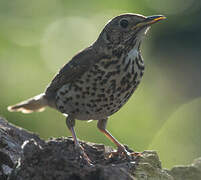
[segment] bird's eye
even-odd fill
[[[127,28],[129,23],[128,20],[124,19],[122,19],[119,23],[122,28]]]

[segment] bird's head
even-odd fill
[[[136,14],[123,14],[116,17],[115,17],[108,22],[102,31],[98,39],[98,40],[103,46],[114,47],[122,46],[126,46],[126,45],[132,48],[135,45],[139,45],[144,36],[152,24],[153,24],[160,21],[161,20],[165,19],[165,16],[161,15],[150,16],[146,17],[142,15]]]

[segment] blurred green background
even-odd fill
[[[135,150],[140,151],[147,149],[153,149],[158,151],[164,167],[169,168],[176,164],[188,164],[195,158],[201,156],[201,49],[201,1],[195,0],[118,0],[104,0],[100,1],[88,0],[84,1],[60,0],[0,0],[0,103],[0,115],[17,125],[39,134],[43,138],[66,136],[70,135],[65,123],[65,118],[58,112],[49,108],[44,112],[31,114],[11,113],[7,111],[7,106],[18,102],[43,92],[46,87],[60,67],[69,60],[78,51],[90,45],[97,37],[106,22],[114,16],[127,12],[137,13],[145,15],[164,14],[168,19],[153,26],[144,41],[142,51],[146,66],[144,78],[139,87],[127,104],[118,112],[110,118],[107,128],[115,137]],[[96,121],[91,123],[76,121],[76,131],[79,139],[112,145],[106,137],[96,129]]]

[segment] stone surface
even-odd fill
[[[177,166],[173,167],[170,171],[166,171],[176,179],[174,180],[201,180],[201,158],[199,158],[195,160],[194,161],[191,165],[185,166]]]
[[[23,156],[23,152],[21,146],[23,143],[25,141],[29,139],[34,139],[39,142],[41,141],[39,137],[38,136],[34,134],[24,130],[9,123],[5,120],[1,118],[0,119],[0,179],[2,180],[7,179],[7,178],[11,173],[15,166],[18,160]]]
[[[27,131],[17,127],[0,118],[0,180],[28,180],[26,179],[34,180],[51,180],[55,179],[60,180],[90,180],[94,179],[99,180],[172,180],[201,180],[201,158],[194,161],[191,165],[185,166],[175,166],[170,170],[162,169],[160,159],[155,151],[146,151],[142,152],[142,156],[136,156],[129,160],[122,158],[108,156],[113,149],[100,144],[88,143],[82,141],[80,142],[89,158],[93,161],[93,165],[89,166],[80,154],[74,147],[72,138],[64,138],[50,139],[47,141],[42,140],[36,135]],[[127,150],[133,152],[128,147]]]

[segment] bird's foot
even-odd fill
[[[118,146],[118,147],[117,151],[110,152],[109,158],[118,157],[124,158],[128,160],[132,160],[134,158],[143,156],[142,155],[142,154],[138,152],[130,152],[122,145],[123,146]]]
[[[75,148],[79,153],[80,155],[84,160],[87,164],[89,166],[93,166],[93,164],[89,157],[88,156],[85,152],[83,147],[79,144],[75,146]]]

